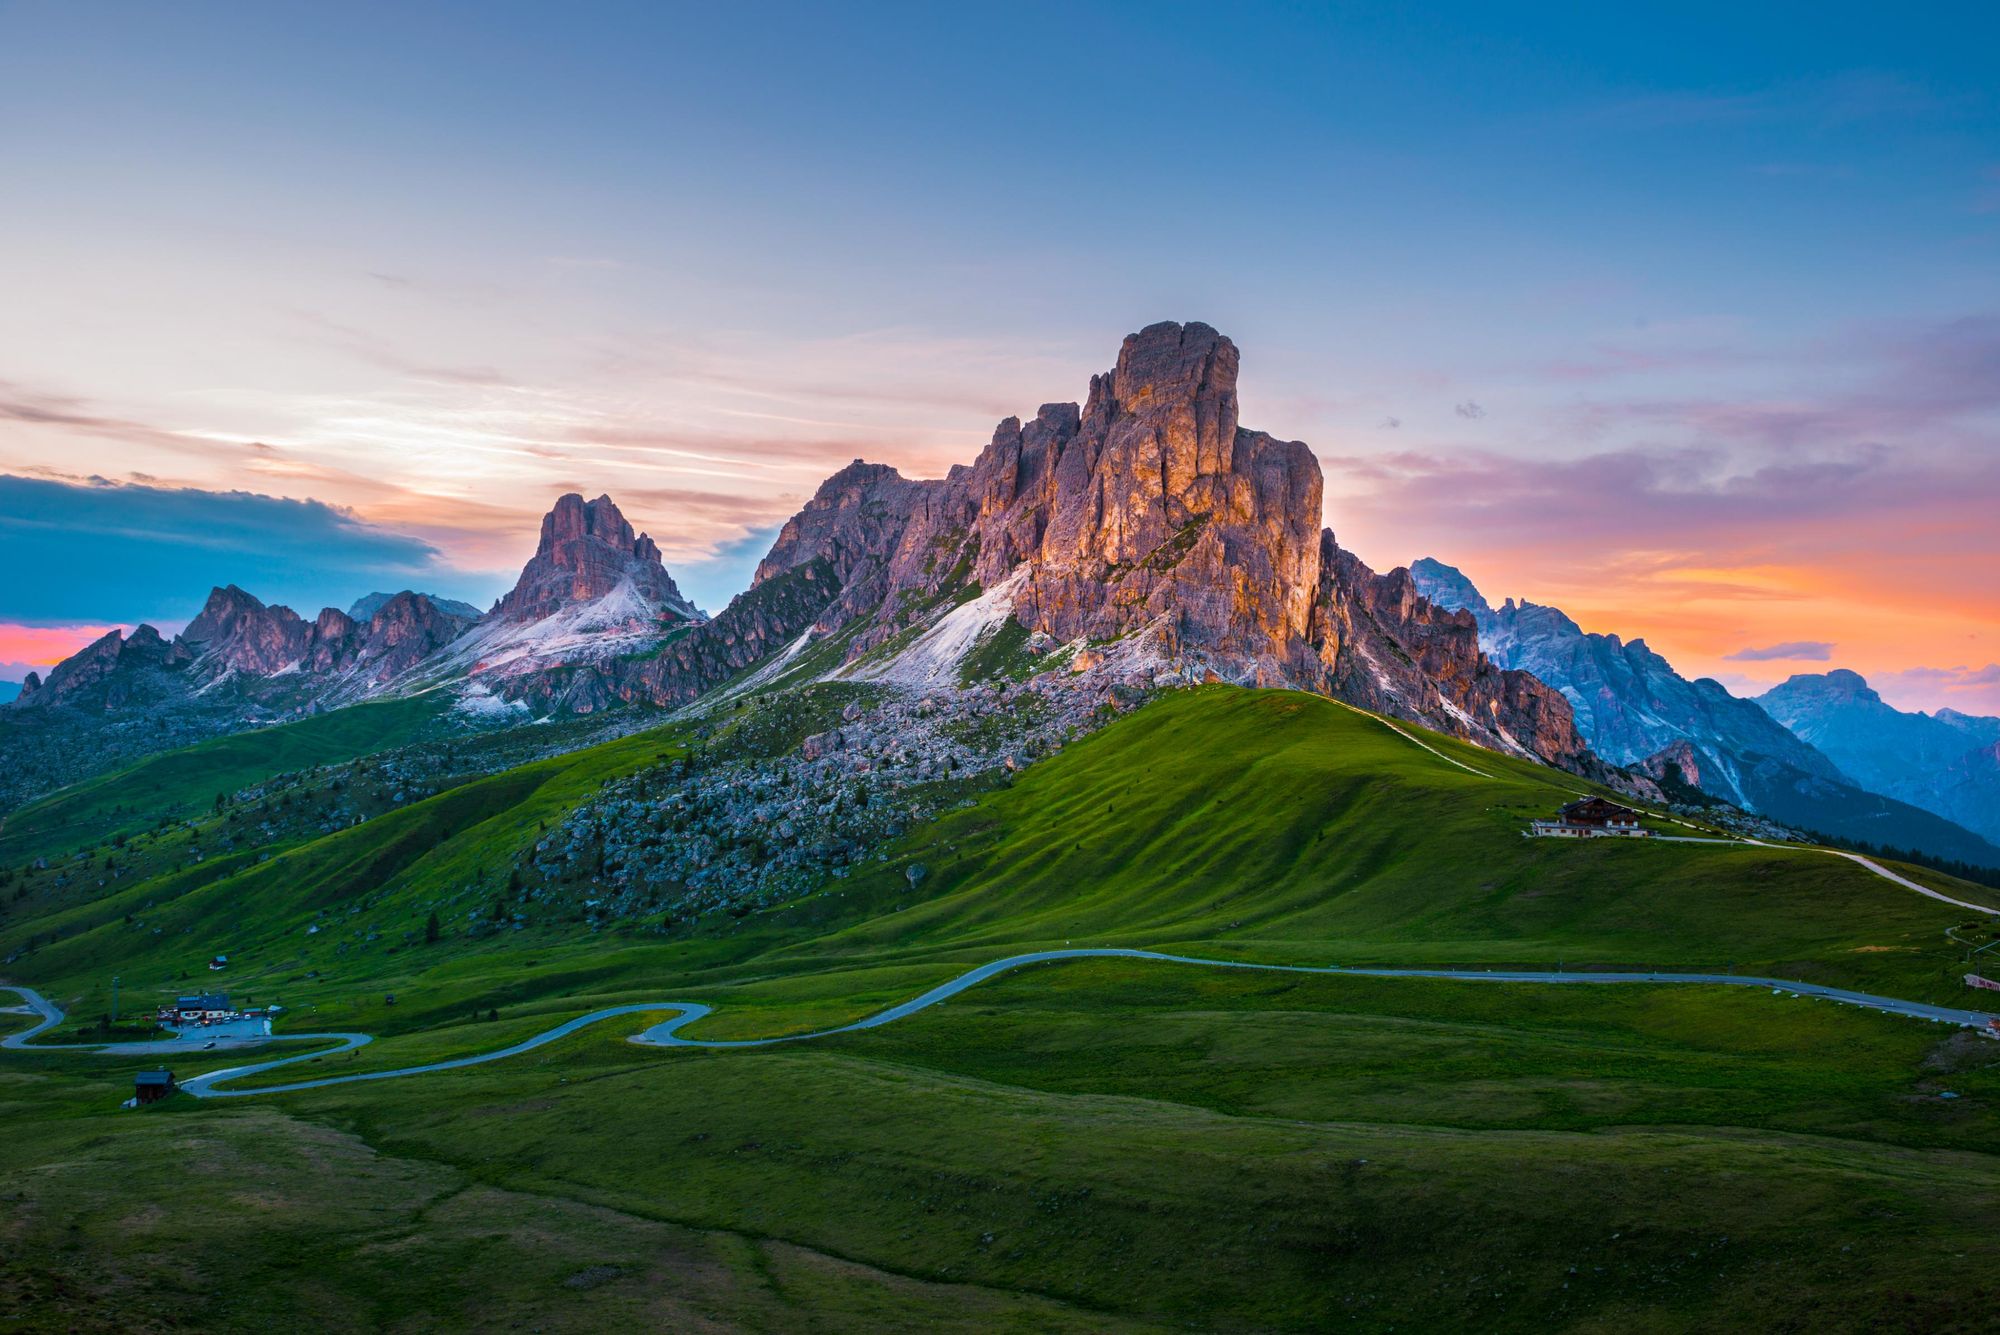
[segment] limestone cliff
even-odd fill
[[[975,462],[927,483],[860,461],[837,473],[784,529],[757,573],[760,585],[814,558],[830,561],[842,590],[816,622],[821,633],[844,629],[849,660],[868,654],[963,590],[1008,588],[1009,613],[1027,629],[1066,643],[1144,637],[1162,679],[1213,679],[1314,689],[1552,763],[1573,763],[1586,753],[1565,700],[1527,674],[1500,671],[1481,654],[1473,618],[1431,606],[1403,572],[1378,577],[1321,528],[1322,474],[1309,448],[1240,426],[1236,345],[1207,325],[1162,323],[1127,337],[1112,370],[1092,378],[1086,402],[1044,404],[1031,420],[1005,419]]]

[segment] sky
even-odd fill
[[[1430,555],[1459,566],[1489,595],[1561,605],[1587,629],[1644,639],[1681,669],[1751,693],[1792,673],[1852,667],[1901,707],[2000,713],[2000,90],[1990,70],[2000,24],[1993,6],[1146,5],[70,4],[0,3],[0,678],[46,665],[113,626],[184,624],[213,585],[232,582],[304,612],[407,586],[486,604],[511,584],[555,495],[609,493],[658,543],[683,590],[712,611],[743,587],[776,528],[834,468],[862,456],[926,477],[973,458],[1001,417],[1081,397],[1127,333],[1160,319],[1206,320],[1241,346],[1244,424],[1311,444],[1326,473],[1326,523],[1378,570]]]

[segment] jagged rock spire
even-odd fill
[[[694,618],[697,611],[681,594],[661,562],[659,549],[649,535],[637,534],[607,494],[586,502],[579,493],[562,495],[542,521],[539,545],[514,587],[497,605],[494,615],[511,622],[537,621],[574,604],[597,601],[628,584],[635,598],[669,616]]]

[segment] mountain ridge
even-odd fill
[[[186,707],[228,726],[230,700],[241,701],[241,722],[265,721],[381,695],[448,687],[478,710],[586,714],[627,705],[681,708],[759,664],[902,687],[955,686],[971,651],[1004,640],[1023,671],[1081,674],[1100,694],[1210,681],[1316,690],[1542,762],[1599,774],[1564,699],[1529,673],[1494,663],[1481,650],[1474,617],[1432,604],[1404,571],[1377,576],[1321,525],[1322,473],[1309,447],[1240,425],[1237,346],[1207,324],[1160,322],[1125,338],[1113,368],[1091,378],[1085,402],[1044,404],[1031,419],[1004,418],[976,459],[930,481],[859,461],[833,474],[780,531],[749,589],[711,619],[681,595],[649,534],[636,532],[609,496],[562,495],[543,519],[536,551],[509,592],[472,622],[434,597],[405,590],[374,607],[367,623],[331,607],[311,621],[227,584],[178,638],[110,636],[63,663],[9,710],[70,706],[79,716]]]
[[[1591,748],[1611,763],[1636,766],[1660,779],[1670,760],[1684,773],[1691,755],[1701,791],[1790,826],[1882,847],[1917,850],[1969,864],[2000,866],[2000,845],[1942,812],[1862,781],[1755,701],[1738,698],[1712,678],[1686,679],[1641,639],[1587,632],[1560,610],[1510,598],[1496,609],[1460,570],[1428,556],[1411,563],[1412,576],[1437,602],[1461,607],[1478,622],[1481,645],[1496,662],[1530,672],[1565,695]]]
[[[1835,669],[1823,674],[1797,674],[1756,698],[1759,705],[1802,738],[1823,751],[1864,786],[1946,816],[1992,840],[2000,841],[2000,720],[1942,710],[1938,716],[1894,709],[1853,670]]]

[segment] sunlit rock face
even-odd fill
[[[371,595],[346,614],[330,607],[310,622],[232,586],[218,589],[173,647],[136,635],[94,644],[25,698],[47,700],[126,679],[120,660],[153,662],[165,689],[197,690],[220,675],[255,684],[258,711],[297,711],[447,683],[542,710],[591,712],[623,704],[681,705],[757,666],[815,649],[814,671],[861,671],[871,680],[925,684],[956,681],[959,661],[1011,619],[1074,670],[1115,676],[1120,689],[1216,680],[1321,691],[1505,749],[1568,765],[1587,757],[1565,700],[1529,674],[1498,669],[1482,655],[1472,615],[1434,606],[1404,570],[1378,577],[1321,527],[1322,473],[1309,447],[1240,425],[1237,346],[1206,324],[1162,322],[1126,337],[1110,370],[1092,377],[1083,403],[1046,403],[1030,419],[1006,418],[976,459],[935,480],[909,480],[887,466],[858,461],[830,477],[782,529],[747,592],[708,620],[680,594],[650,536],[636,532],[609,496],[562,495],[543,519],[538,543],[514,587],[482,618],[421,594]]]
[[[1107,641],[1143,634],[1164,669],[1186,680],[1218,679],[1330,691],[1462,735],[1548,760],[1567,761],[1584,753],[1566,702],[1524,673],[1503,673],[1482,656],[1472,618],[1430,606],[1403,573],[1379,578],[1321,528],[1322,474],[1309,447],[1240,426],[1237,387],[1240,355],[1233,342],[1205,324],[1161,323],[1127,337],[1112,370],[1092,378],[1086,403],[1044,404],[1031,419],[1006,418],[975,462],[929,483],[858,461],[834,476],[785,528],[757,574],[761,584],[815,558],[831,562],[843,592],[820,620],[821,630],[850,626],[847,654],[854,659],[881,645],[960,586],[1008,590],[1009,612],[1021,625],[1061,641]]]
[[[662,564],[658,548],[649,535],[636,533],[608,495],[586,502],[579,493],[562,495],[543,520],[538,547],[514,587],[497,605],[494,615],[512,622],[536,622],[575,604],[596,602],[628,585],[636,600],[664,614],[693,619],[697,611],[681,594]]]

